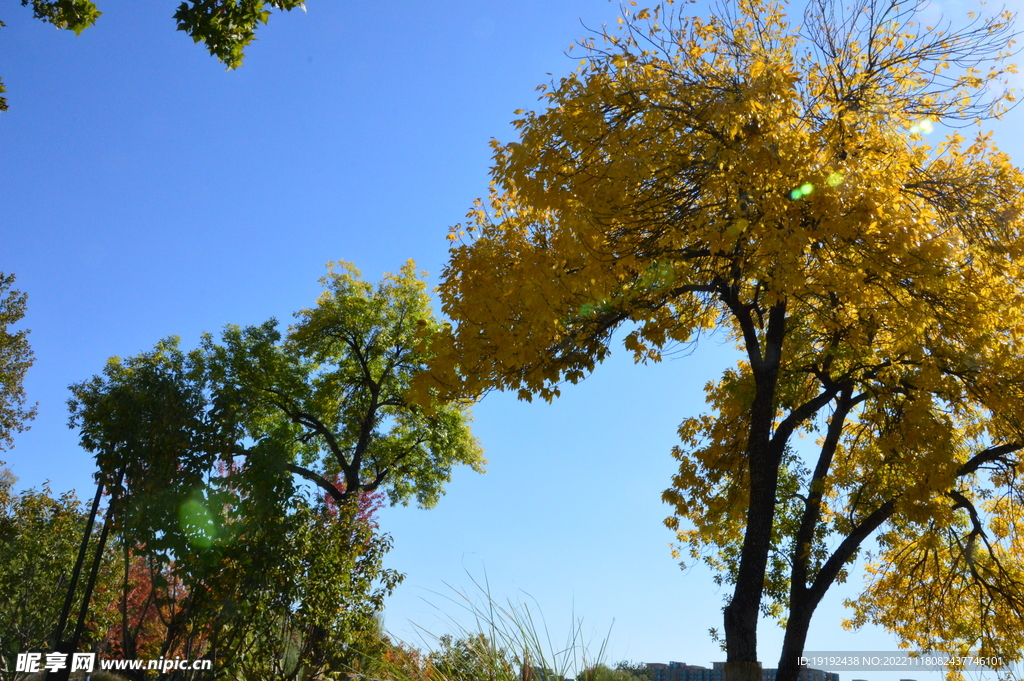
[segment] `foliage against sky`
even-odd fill
[[[67,386],[97,372],[109,355],[133,356],[169,333],[182,334],[184,347],[195,347],[201,331],[287,316],[316,297],[315,273],[329,256],[355,260],[366,272],[379,273],[409,257],[436,274],[445,261],[444,232],[485,184],[489,136],[509,141],[512,109],[536,107],[533,89],[548,71],[560,76],[577,65],[563,50],[588,26],[614,25],[619,6],[604,0],[453,0],[439,5],[320,3],[261,28],[242,68],[230,72],[172,27],[174,3],[102,3],[103,17],[79,37],[43,24],[12,2],[0,47],[12,104],[0,127],[5,159],[2,193],[4,269],[18,273],[17,287],[31,296],[26,321],[37,360],[26,381],[28,397],[40,403],[40,415],[7,458],[28,487],[51,478],[54,489],[90,489],[94,462],[65,426]],[[718,623],[720,594],[700,564],[681,577],[664,544],[674,535],[659,525],[666,512],[658,500],[675,467],[668,456],[680,418],[701,412],[701,386],[735,358],[723,336],[659,365],[634,368],[619,348],[592,377],[550,405],[517,403],[513,394],[493,394],[475,408],[474,430],[488,446],[489,475],[457,474],[445,501],[429,513],[403,507],[383,509],[382,522],[397,540],[387,562],[410,576],[388,601],[387,627],[410,641],[418,634],[406,619],[435,629],[435,610],[423,598],[486,568],[495,594],[514,596],[520,588],[539,601],[553,627],[581,615],[601,636],[614,618],[610,659],[681,660],[702,664],[721,658],[705,631]],[[840,629],[841,599],[855,593],[847,584],[819,607],[809,646],[891,650],[894,639],[876,626],[849,633]],[[1019,108],[995,129],[1002,148],[1021,150]],[[782,631],[768,625],[757,638],[767,665],[775,658]],[[592,555],[596,543],[616,546],[581,573],[578,557]],[[671,612],[700,613],[690,618],[668,618]],[[954,13],[965,3],[941,2]],[[624,584],[621,574],[644,576]]]
[[[7,669],[14,669],[18,653],[45,649],[50,642],[64,601],[61,586],[66,590],[70,569],[78,552],[87,516],[73,492],[55,496],[48,486],[17,492],[14,487],[17,480],[0,461],[0,633],[0,662]],[[105,594],[101,587],[94,600],[101,611],[110,603],[110,592]]]
[[[0,451],[13,445],[12,434],[26,429],[25,422],[35,417],[36,407],[25,408],[26,395],[23,386],[25,375],[34,358],[27,338],[28,330],[11,331],[9,327],[17,323],[24,317],[27,299],[26,294],[10,288],[14,281],[14,275],[0,272]]]
[[[119,500],[119,515],[132,524],[134,539],[151,547],[172,540],[186,546],[191,534],[175,535],[179,510],[220,466],[236,467],[235,484],[245,484],[256,514],[261,504],[280,505],[294,492],[293,475],[312,482],[338,502],[354,502],[362,493],[385,490],[392,504],[407,503],[412,498],[427,508],[437,502],[454,465],[465,464],[482,471],[482,451],[469,431],[467,406],[458,401],[434,402],[429,410],[405,402],[407,385],[429,356],[419,349],[434,330],[426,289],[411,262],[376,286],[362,281],[353,265],[332,263],[321,283],[327,288],[314,307],[295,314],[299,320],[283,338],[275,319],[257,327],[226,327],[220,344],[208,333],[199,349],[184,352],[175,337],[160,342],[153,351],[123,360],[112,357],[102,375],[72,387],[72,423],[80,427],[83,447],[95,453],[103,482]]]
[[[706,389],[711,413],[684,421],[676,451],[681,468],[665,498],[677,511],[670,523],[697,557],[707,554],[731,588],[723,627],[728,661],[757,676],[757,617],[765,611],[787,623],[779,678],[793,678],[814,609],[830,586],[842,578],[866,537],[880,529],[882,549],[856,621],[881,622],[911,646],[961,652],[974,647],[1018,660],[1024,639],[1024,593],[1016,530],[1024,496],[1016,482],[1024,390],[1024,241],[1021,237],[1024,177],[984,131],[955,132],[936,144],[927,135],[940,125],[966,125],[1002,114],[1014,96],[1006,90],[1013,34],[1009,12],[954,28],[920,24],[923,3],[811,1],[801,19],[787,19],[784,5],[756,0],[724,4],[706,21],[669,6],[634,11],[621,30],[584,43],[584,58],[576,72],[542,89],[545,108],[515,120],[519,140],[495,145],[492,192],[453,233],[452,257],[440,289],[445,311],[456,322],[425,385],[476,395],[494,388],[553,399],[564,382],[578,383],[607,356],[614,331],[625,328],[624,346],[640,362],[660,362],[664,351],[720,329],[740,347],[745,359]],[[800,431],[817,438],[817,451],[804,461],[791,450]],[[908,599],[897,575],[914,573],[916,597]]]
[[[232,70],[241,65],[245,55],[244,50],[255,38],[255,32],[260,25],[268,22],[272,12],[270,8],[288,11],[305,6],[301,0],[186,0],[179,5],[173,17],[177,22],[178,30],[186,32],[196,43],[203,42],[211,54]],[[22,7],[31,4],[34,17],[59,29],[69,30],[77,34],[94,25],[102,13],[92,0],[21,0]],[[0,95],[0,111],[5,111],[8,107],[6,98]],[[0,80],[0,94],[6,91]],[[5,25],[0,20],[0,29]]]

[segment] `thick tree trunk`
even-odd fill
[[[806,638],[814,611],[827,591],[832,586],[843,567],[852,559],[865,539],[878,529],[894,512],[896,499],[889,499],[861,520],[859,524],[848,534],[824,564],[811,585],[805,586],[807,559],[794,556],[793,561],[794,567],[786,632],[775,681],[797,681],[800,669],[798,658],[803,655]],[[817,518],[817,511],[815,507],[813,517]]]
[[[772,462],[768,451],[761,451],[758,466],[751,462],[751,488],[746,529],[733,598],[725,609],[724,628],[726,641],[727,663],[724,672],[724,681],[760,681],[761,673],[757,655],[757,629],[774,516],[778,476],[778,465]]]
[[[800,671],[804,668],[798,662],[803,653],[810,622],[817,602],[805,602],[797,603],[795,607],[791,607],[781,654],[776,675],[775,681],[798,681]]]
[[[790,593],[786,632],[775,681],[798,681],[801,668],[799,658],[802,654],[812,616],[824,592],[832,583],[848,552],[855,550],[859,543],[853,544],[847,541],[817,577],[813,586],[808,587],[807,583],[810,567],[810,558],[815,530],[820,521],[824,481],[828,474],[850,410],[863,399],[865,395],[854,398],[850,387],[842,388],[828,427],[810,485],[800,526],[795,537],[791,558]]]
[[[760,663],[756,662],[726,662],[724,669],[724,678],[733,681],[761,681],[762,677],[762,668]]]
[[[757,628],[773,525],[782,448],[772,441],[772,428],[775,415],[775,395],[780,367],[785,323],[785,304],[779,303],[770,310],[768,327],[762,353],[748,316],[741,320],[756,385],[756,391],[750,413],[750,431],[747,444],[750,478],[750,495],[743,543],[733,596],[724,613],[724,624],[727,658],[723,681],[761,681],[761,671],[757,655]],[[736,305],[738,316],[749,315],[749,310],[743,312]]]

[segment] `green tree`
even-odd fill
[[[34,358],[27,339],[28,330],[13,332],[8,328],[22,319],[25,313],[27,296],[19,291],[10,289],[15,279],[15,275],[6,275],[0,271],[0,450],[11,447],[13,443],[12,433],[26,430],[25,422],[35,417],[36,407],[24,408],[26,397],[23,386],[24,377]]]
[[[308,678],[324,670],[347,671],[357,666],[367,650],[373,650],[380,642],[380,615],[384,607],[384,600],[401,580],[401,574],[382,568],[384,555],[391,545],[390,537],[376,535],[368,524],[326,513],[321,505],[299,513],[297,531],[289,533],[277,579],[262,584],[262,604],[252,612],[262,626],[255,628],[244,616],[234,618],[231,626],[248,628],[246,653],[236,667],[245,678],[266,678],[285,679]]]
[[[203,42],[211,54],[232,69],[242,65],[245,49],[255,38],[255,33],[260,24],[267,24],[274,9],[288,11],[305,6],[303,0],[186,0],[179,5],[174,15],[178,30],[186,32],[196,43]],[[21,0],[22,7],[31,5],[35,17],[60,29],[73,31],[76,35],[93,25],[102,14],[92,0]],[[7,109],[6,98],[0,96],[0,112]],[[6,91],[0,81],[0,94]],[[0,21],[0,29],[5,25]]]
[[[721,329],[743,353],[737,365],[707,389],[710,413],[682,423],[678,473],[665,497],[676,512],[669,522],[694,558],[707,556],[730,588],[724,616],[727,679],[758,679],[757,626],[760,613],[778,616],[788,630],[777,679],[793,681],[812,614],[829,586],[842,579],[868,535],[880,538],[874,578],[856,606],[859,620],[881,622],[914,647],[957,652],[978,648],[1014,661],[1024,646],[1024,585],[1018,529],[1024,497],[1016,476],[1024,443],[1024,294],[1024,176],[982,131],[971,144],[955,131],[935,146],[927,138],[934,125],[960,125],[1003,112],[1012,95],[1003,91],[1013,18],[1008,12],[955,30],[921,24],[922,2],[811,0],[798,27],[790,24],[781,2],[739,0],[723,4],[705,21],[664,7],[638,10],[599,42],[589,41],[579,70],[542,90],[546,108],[515,120],[519,140],[495,147],[493,191],[450,236],[455,242],[440,291],[445,311],[455,322],[422,386],[476,396],[494,388],[553,399],[562,381],[579,382],[607,356],[617,329],[638,362],[660,362],[664,349]],[[812,453],[797,446],[802,432],[819,438]]]
[[[654,681],[656,675],[654,670],[642,662],[636,662],[623,660],[615,664],[614,670],[624,672],[631,676],[649,681]]]
[[[376,618],[401,575],[381,566],[391,540],[374,532],[373,503],[352,507],[358,517],[340,517],[346,511],[324,500],[299,494],[290,499],[283,515],[265,515],[241,529],[246,501],[235,498],[237,508],[221,510],[227,522],[235,524],[236,536],[177,554],[139,550],[120,555],[117,538],[107,543],[80,645],[103,656],[120,658],[209,657],[217,659],[216,678],[304,678],[328,669],[349,669],[380,634]],[[48,487],[13,494],[14,476],[4,467],[0,477],[0,669],[12,669],[18,653],[51,650],[59,613],[87,516],[72,492],[54,498]],[[175,679],[209,679],[209,672],[172,672]],[[80,582],[72,614],[72,628],[83,596],[85,582]],[[95,531],[88,555],[91,559],[97,547]],[[233,491],[221,489],[223,499]]]
[[[602,663],[588,667],[579,673],[577,677],[577,681],[633,681],[637,678],[647,678],[646,676],[635,674],[633,668],[623,668],[623,663],[620,663],[613,669]]]
[[[363,647],[374,642],[378,631],[375,617],[402,576],[381,566],[391,539],[376,534],[370,525],[353,518],[354,504],[332,512],[329,504],[293,493],[280,514],[261,513],[258,522],[246,514],[253,509],[240,497],[235,508],[220,511],[226,526],[211,546],[201,542],[174,556],[146,550],[180,588],[173,594],[163,584],[164,609],[168,614],[158,655],[193,657],[201,655],[220,661],[214,677],[294,679],[315,677],[325,671],[346,671],[356,662]],[[208,671],[188,678],[208,678]]]
[[[50,649],[67,585],[77,556],[87,515],[72,491],[55,497],[45,484],[41,490],[30,489],[19,494],[14,493],[15,477],[0,463],[0,657],[6,669],[14,669],[17,653]],[[107,561],[101,574],[95,600],[101,608],[115,596],[110,565]],[[90,641],[96,640],[106,621],[100,619],[86,635]]]
[[[80,427],[83,447],[96,454],[103,481],[125,506],[122,512],[147,524],[142,540],[155,541],[177,522],[179,508],[220,462],[231,467],[239,456],[254,485],[253,498],[281,499],[273,486],[294,473],[317,485],[339,504],[356,499],[363,493],[384,490],[392,504],[415,500],[423,507],[432,507],[439,499],[455,465],[464,464],[482,472],[482,452],[470,429],[467,403],[435,400],[425,408],[407,401],[405,395],[414,376],[426,366],[431,338],[437,329],[424,284],[411,262],[376,286],[362,281],[353,265],[332,263],[317,306],[297,313],[298,322],[283,339],[275,319],[259,326],[225,328],[220,345],[207,333],[200,348],[186,354],[175,337],[160,342],[153,351],[124,360],[112,358],[100,377],[72,386],[71,424]],[[129,484],[117,484],[122,469]]]
[[[426,409],[404,399],[413,376],[424,368],[438,323],[432,318],[427,290],[411,262],[375,286],[360,280],[358,271],[349,264],[331,265],[317,306],[297,313],[298,321],[283,338],[274,320],[254,327],[227,327],[218,343],[210,334],[190,353],[180,349],[176,338],[161,341],[154,350],[125,360],[111,359],[102,375],[72,387],[71,422],[80,427],[82,445],[96,455],[100,478],[114,497],[114,518],[120,533],[147,553],[175,563],[190,594],[208,593],[206,614],[185,617],[173,635],[181,642],[218,634],[218,649],[254,645],[252,624],[298,632],[288,645],[263,636],[261,645],[308,652],[304,660],[314,667],[332,663],[318,643],[332,637],[342,645],[351,645],[361,627],[370,627],[372,610],[396,582],[398,576],[379,568],[389,540],[368,535],[357,520],[359,499],[383,490],[392,504],[415,500],[425,508],[437,503],[454,465],[465,464],[482,471],[482,453],[470,430],[466,403],[436,400]],[[326,497],[320,505],[304,500],[303,479]],[[215,623],[203,632],[198,622]]]
[[[475,633],[463,632],[461,636],[443,635],[438,640],[438,649],[432,652],[429,658],[432,665],[433,677],[443,681],[492,681],[496,679],[509,679],[521,676],[523,663],[499,644],[483,633]]]

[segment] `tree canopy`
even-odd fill
[[[204,512],[223,521],[224,532],[212,542],[194,541],[173,551],[135,544],[123,531],[101,548],[94,532],[88,550],[90,560],[100,550],[100,565],[78,649],[122,659],[212,658],[219,660],[214,671],[176,671],[174,679],[306,678],[328,670],[348,670],[366,650],[379,644],[378,618],[384,600],[402,576],[381,566],[391,538],[378,534],[374,515],[382,495],[365,495],[355,507],[340,508],[328,497],[300,493],[292,495],[277,513],[268,513],[264,503],[257,523],[250,515],[254,509],[234,471],[223,470],[218,480],[211,481],[201,499],[230,502],[219,508],[206,506]],[[88,514],[71,492],[55,498],[48,488],[13,493],[14,476],[0,466],[0,632],[0,655],[11,670],[19,653],[43,651],[51,645]],[[79,580],[73,603],[77,612],[84,597],[84,580]],[[189,510],[195,526],[200,496],[192,498]]]
[[[24,293],[10,288],[16,277],[0,272],[0,451],[13,445],[12,434],[26,429],[25,422],[35,417],[36,407],[24,408],[26,397],[23,385],[26,372],[35,360],[27,339],[28,330],[10,331],[9,327],[17,323],[24,317],[27,297]]]
[[[360,280],[358,271],[348,263],[331,264],[329,274],[320,281],[327,287],[315,307],[295,313],[299,321],[282,336],[275,320],[249,327],[227,326],[219,342],[206,333],[199,348],[185,353],[175,337],[160,342],[154,350],[124,360],[111,358],[102,375],[72,387],[71,424],[80,427],[82,446],[96,455],[101,479],[120,503],[119,514],[144,524],[137,539],[146,543],[169,541],[181,507],[221,465],[240,468],[234,483],[251,485],[247,498],[282,502],[293,475],[309,480],[339,504],[354,501],[363,493],[385,490],[392,504],[415,500],[426,508],[437,503],[454,465],[465,464],[482,471],[482,451],[469,430],[467,405],[460,401],[434,401],[428,410],[404,400],[410,381],[430,357],[425,347],[436,328],[425,286],[411,262],[375,286]],[[189,531],[216,533],[213,526]]]
[[[454,320],[421,387],[475,396],[494,388],[553,399],[562,381],[579,382],[608,355],[616,330],[638,362],[659,362],[664,351],[720,329],[741,349],[743,359],[707,390],[710,413],[682,423],[678,474],[665,498],[676,510],[669,522],[695,557],[707,556],[732,588],[723,614],[728,678],[759,678],[756,629],[760,612],[778,615],[788,629],[777,678],[793,681],[811,616],[828,587],[842,578],[868,536],[880,544],[866,593],[854,602],[855,622],[880,622],[913,647],[960,652],[976,648],[1015,661],[1024,645],[1024,573],[1018,528],[1024,497],[1016,476],[1024,434],[1024,239],[1024,176],[981,130],[969,141],[954,128],[1002,114],[1014,96],[1005,89],[1013,16],[975,17],[958,29],[921,23],[922,2],[810,0],[800,22],[789,23],[782,4],[764,0],[723,3],[706,21],[665,5],[627,14],[620,29],[581,43],[586,53],[576,72],[542,89],[543,111],[519,113],[517,142],[495,144],[492,191],[452,232],[453,248],[440,290],[444,312]],[[943,125],[950,133],[938,144],[928,136]],[[814,447],[799,445],[800,433],[810,433]]]
[[[365,503],[370,494],[385,494],[392,504],[414,501],[427,508],[438,502],[454,466],[464,464],[482,472],[482,451],[469,429],[469,413],[465,402],[434,400],[427,409],[404,399],[413,375],[424,369],[438,324],[432,315],[425,285],[411,262],[373,286],[349,263],[332,264],[321,282],[326,288],[314,307],[297,312],[295,325],[282,334],[275,319],[254,327],[227,326],[219,339],[207,333],[197,349],[184,351],[176,337],[163,340],[152,350],[127,359],[111,358],[102,374],[72,387],[71,424],[80,428],[82,446],[96,455],[100,479],[112,497],[108,516],[126,548],[157,562],[153,573],[167,592],[169,575],[189,593],[162,631],[161,655],[215,644],[220,655],[244,648],[253,652],[231,670],[285,678],[340,664],[356,655],[355,640],[373,630],[373,616],[400,576],[380,566],[391,539],[375,536]],[[165,597],[164,611],[183,600]]]
[[[32,489],[16,493],[14,487],[17,480],[0,461],[0,633],[0,662],[5,670],[15,669],[17,653],[46,649],[58,620],[63,598],[53,596],[68,585],[69,566],[74,565],[87,515],[72,492],[55,497],[47,484],[40,490]],[[101,607],[107,602],[102,594],[96,600]]]
[[[177,23],[177,29],[186,32],[196,43],[203,42],[211,54],[232,70],[243,63],[245,49],[255,38],[255,32],[260,25],[268,22],[273,9],[288,11],[305,6],[303,0],[185,0],[178,7],[173,16]],[[22,7],[31,4],[34,17],[59,29],[69,30],[77,34],[94,25],[102,13],[92,0],[21,0]],[[0,96],[0,112],[7,109],[6,97]],[[0,93],[6,92],[0,79]],[[5,25],[0,20],[0,29]]]

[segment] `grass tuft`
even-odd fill
[[[574,617],[565,639],[556,639],[552,634],[535,599],[527,598],[533,603],[508,600],[502,603],[493,598],[486,575],[482,583],[470,574],[473,587],[468,593],[449,586],[452,594],[436,594],[446,602],[444,608],[434,605],[443,615],[453,633],[437,634],[417,626],[422,640],[422,648],[404,643],[393,644],[368,668],[348,674],[364,681],[563,681],[601,665],[607,646],[607,637],[594,649],[583,637],[582,620]]]

